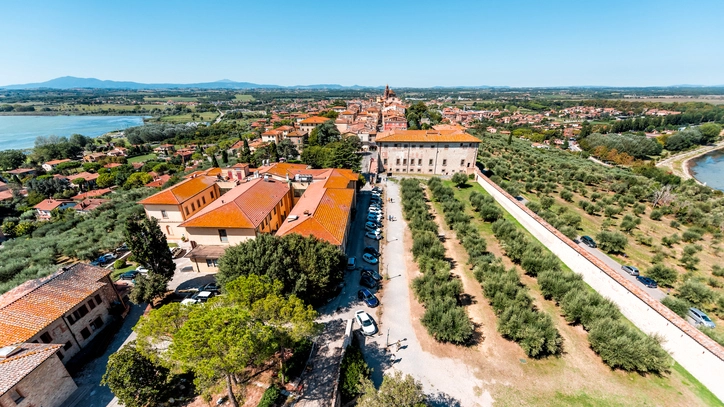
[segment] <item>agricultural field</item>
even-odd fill
[[[196,97],[169,96],[171,97],[144,97],[144,100],[148,102],[165,102],[169,101],[178,102],[198,102],[198,98]]]
[[[127,113],[136,110],[144,110],[149,112],[157,109],[163,112],[163,111],[172,110],[172,106],[159,105],[155,104],[128,105],[114,104],[100,104],[96,105],[82,104],[69,105],[65,104],[49,107],[55,111],[95,113],[102,111],[107,112],[114,112]]]
[[[643,373],[627,368],[612,368],[603,361],[600,347],[595,352],[588,333],[581,323],[571,322],[565,318],[561,306],[555,301],[547,298],[538,278],[527,273],[507,255],[511,249],[510,243],[501,243],[496,236],[494,223],[482,220],[482,212],[491,220],[497,216],[515,226],[524,237],[534,244],[539,244],[496,203],[491,204],[495,209],[485,208],[477,212],[471,203],[471,194],[490,198],[478,184],[469,185],[460,189],[452,188],[455,197],[464,209],[460,211],[450,211],[454,204],[433,200],[432,204],[445,237],[448,258],[455,266],[454,271],[463,288],[464,307],[474,324],[479,342],[468,348],[439,343],[429,347],[438,355],[463,359],[479,379],[493,386],[492,395],[496,405],[508,406],[533,405],[553,406],[566,405],[611,406],[635,405],[720,406],[721,402],[679,365],[669,359],[666,373]],[[560,334],[560,351],[532,356],[530,350],[535,348],[535,341],[526,342],[525,337],[539,334],[536,329],[517,331],[510,323],[506,311],[496,311],[503,300],[499,295],[486,296],[486,285],[493,289],[498,283],[481,276],[480,264],[491,256],[499,260],[504,270],[513,270],[522,293],[515,296],[517,302],[526,296],[530,299],[534,313],[545,315],[542,320],[551,320],[553,330]],[[466,240],[474,233],[483,239],[487,247],[486,253],[477,252]],[[624,324],[633,335],[643,335],[625,319]],[[512,286],[507,287],[495,292],[511,292]],[[446,188],[454,187],[450,181],[442,183]],[[469,219],[469,226],[459,226],[465,219]],[[529,323],[516,316],[517,323]],[[561,271],[571,273],[563,264]],[[544,249],[539,255],[550,254]],[[456,226],[451,229],[448,222],[452,222]],[[586,285],[586,292],[594,292]]]
[[[153,153],[150,154],[147,154],[126,159],[128,163],[143,162],[154,160],[157,158],[157,155]]]
[[[251,95],[239,94],[237,94],[234,96],[236,101],[249,102],[253,101],[255,100],[253,96]]]
[[[196,121],[210,122],[215,120],[218,116],[218,112],[202,112],[200,113],[188,113],[177,115],[164,116],[160,118],[160,122],[175,123],[184,123]]]

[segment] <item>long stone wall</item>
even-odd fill
[[[618,305],[623,315],[643,331],[649,334],[656,334],[663,338],[663,346],[672,356],[681,365],[720,399],[724,401],[724,348],[718,344],[628,280],[576,244],[478,171],[476,171],[476,181],[508,212],[530,233],[557,256],[573,271],[582,275],[584,281],[599,293]]]

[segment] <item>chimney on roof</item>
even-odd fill
[[[303,213],[307,216],[311,216],[311,212],[309,210],[305,210]]]

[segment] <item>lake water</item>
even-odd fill
[[[710,187],[724,191],[724,150],[720,149],[704,155],[691,161],[691,173],[696,179]]]
[[[76,133],[91,137],[96,137],[111,131],[124,129],[130,127],[143,125],[143,116],[0,116],[0,150],[13,149],[28,149],[33,147],[36,137],[52,135],[67,137]]]

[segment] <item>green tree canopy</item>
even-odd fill
[[[156,406],[164,402],[168,399],[171,388],[171,380],[170,370],[142,354],[136,347],[136,342],[131,341],[109,357],[105,373],[100,384],[108,386],[113,393],[125,407],[137,407]]]
[[[136,259],[140,264],[148,268],[148,277],[138,276],[132,294],[134,301],[149,302],[165,293],[168,281],[173,277],[176,265],[173,261],[166,238],[160,228],[156,219],[143,216],[134,218],[127,222],[124,233],[126,243]]]
[[[367,379],[363,379],[363,395],[358,399],[357,407],[423,407],[427,406],[426,397],[422,389],[422,384],[416,380],[409,374],[404,376],[401,371],[395,371],[393,375],[385,375],[379,390],[375,389],[371,381]]]

